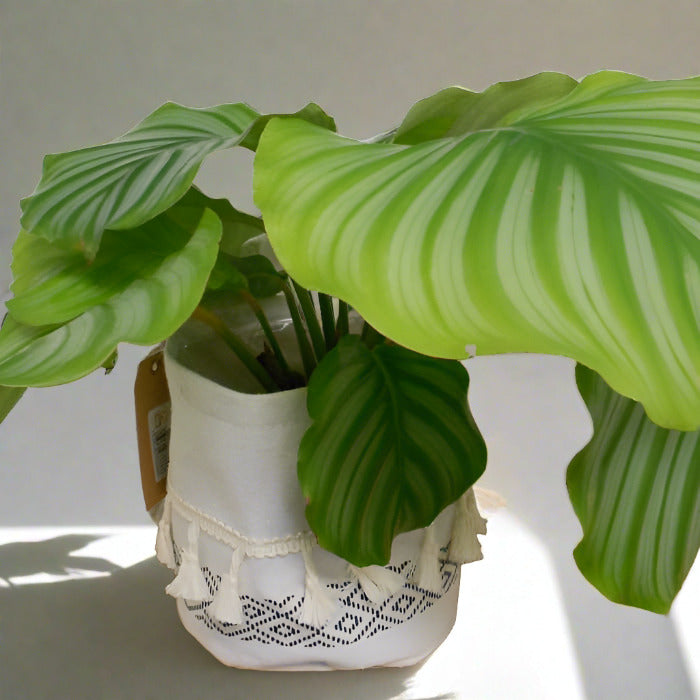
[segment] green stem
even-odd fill
[[[282,287],[290,312],[302,359],[307,380],[311,375],[315,367],[315,361],[312,349],[305,331],[301,316],[291,289],[287,281],[284,281]]]
[[[335,318],[332,298],[328,295],[319,292],[318,295],[320,309],[326,350],[331,350],[334,346],[336,342],[335,333]]]
[[[192,314],[192,318],[204,323],[212,329],[230,348],[244,365],[268,392],[272,393],[281,390],[277,384],[263,368],[240,338],[227,327],[221,319],[203,307],[198,306]]]
[[[385,340],[385,337],[381,334],[368,323],[364,321],[361,335],[361,339],[370,350]]]
[[[326,348],[321,328],[316,313],[311,294],[308,290],[302,287],[292,280],[294,287],[302,309],[317,361],[320,361],[325,354]]]
[[[339,338],[348,334],[349,332],[349,306],[347,302],[340,300],[339,305],[338,318],[335,336],[336,336],[336,343]]]
[[[246,290],[242,290],[240,293],[243,299],[248,303],[259,322],[281,369],[285,372],[289,372],[289,366],[271,327],[263,309],[255,297]]]

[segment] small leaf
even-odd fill
[[[216,292],[230,292],[234,294],[248,289],[248,282],[245,276],[236,267],[232,262],[231,257],[220,252],[210,275],[207,285],[207,289]]]
[[[273,296],[281,291],[284,278],[275,268],[271,261],[263,255],[252,255],[241,257],[229,257],[230,264],[238,270],[246,279],[250,293],[257,298]]]
[[[101,254],[113,253],[112,268],[105,264],[104,272],[119,268],[119,249],[132,233],[143,257],[144,270],[129,269],[129,275],[121,275],[119,284],[110,278],[107,294],[100,284],[101,275],[75,274],[73,253],[63,251],[67,262],[63,264],[57,252],[37,258],[43,261],[50,260],[55,267],[45,267],[42,261],[30,270],[30,260],[25,261],[28,275],[44,279],[47,286],[56,280],[56,289],[53,299],[48,293],[44,299],[45,311],[42,315],[38,298],[32,296],[32,304],[18,305],[25,316],[44,321],[45,325],[27,325],[8,315],[0,331],[0,384],[12,386],[44,386],[69,382],[87,374],[109,360],[120,341],[151,346],[169,337],[191,314],[201,298],[211,269],[215,263],[222,226],[214,213],[207,210],[192,233],[179,228],[167,217],[159,217],[143,225],[140,232],[127,232],[126,239],[118,235]],[[41,245],[51,247],[50,243],[40,239]],[[25,294],[31,297],[31,287]]]
[[[576,371],[577,384],[593,418],[594,432],[592,440],[572,461],[568,469],[567,484],[572,504],[583,528],[584,536],[574,552],[575,559],[584,576],[605,595],[613,601],[661,613],[667,613],[697,554],[700,543],[700,431],[684,432],[660,428],[648,419],[641,405],[616,393],[592,370],[579,365]]]
[[[223,198],[214,199],[209,197],[193,185],[182,198],[173,206],[165,212],[188,229],[200,220],[204,209],[210,209],[215,212],[221,221],[223,229],[220,247],[222,251],[230,255],[238,255],[241,248],[247,241],[264,233],[264,225],[261,218],[235,209],[227,199]]]
[[[164,211],[186,193],[204,158],[214,151],[235,146],[260,115],[246,104],[229,104],[203,109],[194,109],[168,102],[123,136],[107,144],[45,157],[42,177],[33,195],[22,201],[22,228],[69,248],[79,250],[90,259],[95,256],[105,229],[132,229]]]
[[[481,129],[495,127],[512,119],[515,111],[524,108],[531,110],[566,96],[578,83],[572,78],[561,73],[545,72],[524,79],[495,84],[480,94],[460,87],[449,87],[415,104],[408,113],[394,136],[394,143],[413,144],[445,137],[462,136]]]
[[[308,410],[313,423],[304,436],[299,449],[298,473],[303,492],[308,500],[307,519],[322,546],[358,566],[388,563],[393,539],[399,533],[428,525],[446,506],[457,499],[484,471],[487,450],[467,405],[468,373],[459,362],[425,357],[395,345],[380,345],[370,351],[357,336],[345,336],[321,361],[310,379],[308,390]]]
[[[260,137],[263,131],[271,119],[277,117],[291,117],[303,120],[309,123],[331,131],[335,131],[336,127],[334,119],[327,114],[316,103],[310,103],[297,112],[292,114],[276,114],[264,115],[258,118],[246,134],[241,143],[242,146],[248,148],[254,152],[257,148]]]
[[[23,395],[26,389],[25,387],[14,387],[0,386],[0,422],[2,422]]]

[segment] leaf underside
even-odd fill
[[[307,519],[322,546],[356,565],[387,564],[393,539],[399,533],[425,526],[475,482],[485,469],[486,447],[467,406],[468,373],[459,362],[429,358],[395,345],[379,345],[370,351],[357,336],[346,336],[327,354],[312,375],[308,388],[308,411],[313,422],[303,438],[299,450],[298,472],[302,489],[308,500]]]
[[[594,372],[579,365],[576,371],[577,384],[594,420],[594,435],[590,443],[572,460],[567,473],[567,484],[571,501],[583,528],[584,536],[574,552],[576,562],[587,579],[611,600],[660,613],[667,613],[697,554],[700,543],[700,431],[686,432],[663,429],[651,422],[639,404],[616,393]]]
[[[590,76],[577,85],[562,79],[530,78],[545,86],[533,91],[525,81],[502,85],[488,98],[452,94],[420,108],[394,138],[410,140],[433,139],[408,145],[356,142],[293,120],[271,121],[260,140],[255,162],[255,198],[279,261],[302,285],[344,298],[378,330],[405,346],[433,356],[465,358],[467,346],[475,345],[478,354],[535,352],[568,356],[597,371],[618,392],[641,402],[654,422],[669,428],[695,430],[700,422],[700,79],[654,82],[621,73],[604,72]],[[477,119],[474,104],[492,120]]]

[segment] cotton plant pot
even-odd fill
[[[212,358],[221,348],[199,328],[186,327],[169,342],[164,356],[172,406],[168,493],[158,527],[157,557],[177,573],[166,591],[177,599],[177,609],[184,627],[223,664],[242,668],[268,670],[321,670],[413,665],[438,648],[454,624],[457,608],[461,563],[482,558],[476,534],[486,532],[471,491],[440,514],[429,528],[396,536],[389,565],[358,569],[318,546],[305,518],[305,504],[296,475],[297,445],[310,422],[306,409],[306,388],[270,394],[250,393],[244,371]],[[287,323],[282,309],[267,309],[274,326]],[[245,327],[249,341],[258,342]]]

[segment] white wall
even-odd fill
[[[700,9],[696,0],[431,0],[275,1],[207,0],[4,0],[0,6],[0,296],[9,284],[9,250],[18,226],[19,198],[30,193],[39,177],[42,155],[107,140],[121,133],[167,99],[197,106],[244,100],[263,111],[293,111],[312,99],[334,115],[343,134],[367,137],[395,125],[414,101],[452,83],[480,90],[492,83],[553,68],[577,77],[602,68],[615,68],[656,78],[684,77],[700,71]],[[492,447],[486,484],[504,493],[515,516],[545,544],[555,565],[588,694],[592,698],[686,698],[692,695],[671,619],[611,605],[590,589],[576,572],[570,553],[581,533],[568,504],[563,480],[565,463],[585,441],[589,423],[572,386],[570,362],[534,357],[473,365],[475,410]],[[142,351],[125,348],[118,368],[110,377],[94,376],[75,386],[31,391],[0,429],[0,525],[144,523],[130,410],[133,369]],[[252,207],[249,187],[251,158],[246,153],[214,155],[198,180],[211,194],[226,195],[243,207]]]

